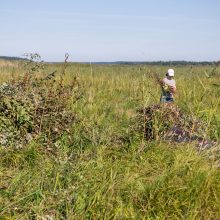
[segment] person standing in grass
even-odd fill
[[[172,69],[168,69],[167,73],[166,74],[166,78],[163,79],[161,83],[162,87],[162,92],[160,100],[161,103],[173,103],[174,101],[174,95],[176,92],[176,83],[174,79],[173,80],[174,76],[174,70]]]

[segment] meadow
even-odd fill
[[[69,63],[65,69],[62,80],[65,85],[77,81],[68,100],[68,108],[75,116],[67,132],[63,133],[56,142],[48,141],[49,147],[39,139],[34,139],[18,148],[14,146],[0,147],[0,219],[108,219],[220,219],[220,187],[219,152],[215,149],[200,151],[195,147],[195,143],[176,143],[168,142],[158,139],[150,142],[145,139],[143,132],[137,130],[138,123],[137,116],[139,109],[159,102],[161,89],[151,76],[157,72],[163,78],[168,68],[174,68],[178,91],[174,103],[187,114],[199,119],[205,123],[207,138],[215,141],[220,139],[220,67],[205,65],[162,66],[146,65],[102,65]],[[21,62],[0,61],[0,83],[17,80],[27,72]],[[63,64],[45,64],[44,68],[35,73],[39,77],[57,70],[56,80],[52,83],[59,82],[64,66]],[[63,99],[56,99],[57,104],[62,103]]]

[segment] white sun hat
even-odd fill
[[[174,70],[172,69],[168,69],[167,73],[169,77],[170,76],[174,76]]]

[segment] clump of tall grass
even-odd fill
[[[165,218],[174,219],[184,218],[189,219],[216,219],[220,218],[219,200],[220,190],[219,186],[220,174],[218,170],[210,164],[203,156],[198,154],[192,146],[181,145],[177,147],[164,144],[153,143],[150,145],[146,145],[144,150],[139,151],[139,146],[133,146],[128,150],[108,146],[104,146],[79,152],[75,151],[75,156],[71,155],[71,150],[65,144],[58,152],[56,156],[48,157],[33,146],[25,151],[16,153],[17,163],[12,166],[1,166],[0,178],[1,182],[1,203],[0,214],[7,219],[20,218],[26,219],[35,218],[72,219],[95,219],[104,218],[139,219],[146,218],[161,219]]]
[[[202,121],[197,119],[193,116],[185,113],[179,108],[172,103],[167,104],[161,104],[153,105],[140,109],[137,120],[138,127],[140,132],[143,132],[145,139],[149,141],[154,140],[166,140],[172,143],[179,143],[186,142],[184,143],[194,142],[199,149],[206,149],[217,146],[216,140],[210,140],[206,129],[207,125]]]

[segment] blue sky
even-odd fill
[[[220,0],[214,0],[124,0],[113,0],[109,1],[99,0],[40,0],[36,1],[24,0],[0,0],[0,21],[1,25],[0,40],[0,55],[15,56],[20,56],[24,53],[29,52],[38,52],[45,61],[63,61],[65,52],[69,52],[71,61],[116,61],[120,60],[129,61],[179,60],[192,60],[196,61],[209,60],[220,60]]]

